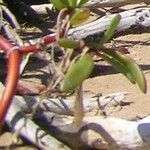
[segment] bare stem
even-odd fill
[[[83,98],[82,83],[76,90],[75,104],[74,109],[74,125],[78,128],[80,128],[80,126],[82,122],[84,115],[83,99]]]

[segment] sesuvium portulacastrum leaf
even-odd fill
[[[77,6],[78,0],[68,0],[69,6],[72,8],[76,8]]]
[[[60,10],[65,8],[69,8],[68,9],[70,13],[70,24],[75,26],[79,25],[84,22],[89,18],[90,14],[90,10],[87,8],[81,8],[83,4],[87,2],[87,0],[49,0],[54,6],[56,9]]]
[[[100,42],[100,46],[101,45],[107,42],[111,39],[114,34],[117,27],[121,19],[121,16],[118,14],[114,14],[114,15],[111,21],[109,26],[108,27],[106,31],[102,37]]]
[[[88,0],[68,0],[69,4],[71,8],[78,8],[84,5]]]
[[[59,10],[63,9],[64,8],[74,8],[72,9],[81,7],[89,0],[49,0],[54,6],[56,8]]]
[[[78,7],[80,7],[84,5],[85,3],[89,1],[90,0],[80,0],[78,4]]]
[[[77,26],[85,22],[90,16],[90,10],[87,8],[77,8],[73,10],[70,20],[70,24],[76,26]]]
[[[113,50],[108,49],[110,50],[106,50],[101,54],[103,55],[101,55],[103,59],[104,59],[109,63],[118,71],[125,75],[131,82],[131,83],[135,84],[136,83],[139,87],[143,93],[146,93],[146,83],[144,75],[140,67],[129,57]]]
[[[92,71],[94,67],[94,63],[92,57],[90,55],[86,54],[85,55],[80,57],[73,65],[71,65],[64,77],[64,78],[61,83],[61,88],[60,86],[61,91],[67,93],[71,91],[76,89],[86,78],[88,78]]]
[[[66,38],[61,38],[58,40],[58,44],[63,47],[65,48],[69,48],[74,49],[78,48],[80,44],[78,41],[71,40]]]
[[[53,5],[56,9],[60,10],[64,8],[68,8],[69,6],[69,4],[67,0],[49,0]]]

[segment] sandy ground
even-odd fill
[[[97,94],[98,93],[102,93],[102,95],[106,95],[111,93],[120,92],[127,92],[128,94],[125,99],[125,101],[129,102],[133,102],[133,103],[127,106],[123,107],[123,109],[117,112],[116,112],[109,114],[109,115],[118,117],[126,119],[132,119],[138,116],[138,117],[142,117],[146,116],[150,114],[150,63],[150,44],[149,42],[150,38],[150,34],[148,33],[144,33],[140,34],[132,34],[120,37],[119,37],[115,40],[121,40],[125,42],[125,45],[130,43],[133,46],[129,46],[128,49],[130,52],[130,57],[132,57],[141,67],[144,72],[145,77],[147,82],[147,93],[143,94],[136,85],[131,84],[122,74],[110,71],[112,68],[111,69],[106,71],[104,75],[97,76],[86,81],[85,80],[84,88],[86,91],[90,91]]]

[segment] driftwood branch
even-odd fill
[[[126,31],[127,31],[132,28],[137,27],[135,28],[140,27],[145,28],[150,27],[150,8],[148,7],[143,7],[141,8],[133,9],[125,11],[119,13],[121,17],[121,20],[118,26],[116,33],[120,33]],[[96,20],[81,26],[74,28],[70,29],[68,32],[68,38],[78,40],[83,39],[89,36],[99,35],[105,31],[109,25],[112,18],[113,18],[113,14],[111,15],[107,15],[100,18]],[[35,11],[39,11],[37,10],[43,11],[47,11],[47,9],[51,9],[53,5],[49,4],[43,4],[45,5],[41,5],[31,6],[32,9],[35,9]],[[43,6],[44,8],[41,7]],[[130,2],[129,0],[128,2]],[[115,5],[114,3],[113,5]],[[41,13],[40,11],[39,13]]]
[[[124,31],[129,29],[133,27],[144,27],[142,28],[150,27],[150,8],[142,7],[144,8],[141,8],[129,10],[119,13],[121,17],[121,20],[118,26],[117,31],[118,32]],[[110,22],[113,17],[113,15],[107,15],[103,17],[102,17],[99,19],[84,25],[69,30],[68,34],[68,38],[77,40],[82,39],[83,39],[89,36],[98,35],[102,33],[106,30],[110,23]]]
[[[145,150],[149,150],[150,142],[150,131],[149,133],[150,125],[150,116],[147,117],[139,121],[130,121],[112,117],[103,118],[99,116],[85,117],[84,117],[82,125],[79,131],[77,132],[74,127],[72,123],[70,123],[73,118],[69,117],[60,116],[56,116],[48,114],[45,114],[41,117],[46,117],[46,120],[54,120],[47,122],[50,124],[47,128],[47,130],[50,129],[54,136],[56,136],[61,140],[65,142],[70,145],[80,146],[78,147],[74,147],[80,149],[84,147],[84,145],[88,145],[88,146],[93,148],[94,149],[118,150],[128,149],[135,150],[139,150],[143,149]],[[78,139],[74,141],[69,140],[70,139]],[[56,134],[60,133],[60,135]]]
[[[88,113],[96,109],[100,109],[100,108],[104,110],[109,107],[113,107],[122,106],[129,105],[133,102],[124,102],[125,96],[129,93],[123,92],[117,92],[119,93],[115,93],[109,94],[105,96],[96,96],[92,98],[87,99],[83,101],[84,109],[84,113]],[[42,110],[44,112],[51,112],[55,113],[59,115],[68,115],[73,116],[74,106],[74,99],[70,99],[48,98],[50,99],[45,99],[39,104],[38,109]],[[21,107],[25,110],[30,110],[34,107],[35,107],[38,102],[40,102],[40,98],[39,97],[27,96],[26,96],[24,100],[23,99],[21,103],[19,103],[23,105]],[[23,101],[25,101],[26,103],[24,103]],[[28,105],[25,104],[27,103],[27,104],[30,104]]]
[[[118,7],[131,4],[138,4],[143,2],[149,4],[150,2],[150,0],[89,0],[85,6],[89,7],[93,8],[92,7],[96,8],[101,7]]]
[[[2,11],[5,13],[6,16],[10,19],[10,21],[12,23],[12,25],[14,28],[19,29],[21,28],[17,21],[14,15],[11,12],[5,5],[0,5],[0,9],[2,9]],[[1,4],[4,4],[3,0],[0,0],[0,2]],[[1,16],[1,17],[3,17]],[[2,19],[2,18],[1,18]],[[2,20],[1,20],[2,21]],[[1,23],[2,23],[2,22]]]
[[[15,96],[13,100],[13,102],[7,114],[6,119],[7,124],[11,127],[11,129],[19,133],[19,134],[27,139],[35,145],[39,147],[40,149],[45,150],[49,149],[58,150],[70,150],[70,148],[66,146],[61,142],[59,141],[55,138],[49,134],[47,133],[43,130],[28,117],[26,115],[23,111],[23,107],[29,105],[23,98],[19,96],[17,97]],[[0,94],[1,96],[4,88],[2,84],[0,82]]]
[[[57,150],[61,149],[62,150],[70,150],[70,148],[69,148],[55,138],[49,134],[47,133],[43,130],[31,120],[21,111],[21,107],[19,107],[19,101],[22,100],[18,97],[17,99],[15,96],[13,103],[10,108],[6,117],[6,121],[7,123],[11,128],[13,130],[20,134],[20,135],[24,137],[32,143],[38,147],[44,150],[50,149]]]
[[[120,7],[126,5],[134,4],[138,4],[143,2],[147,4],[149,4],[150,2],[150,0],[131,0],[133,1],[127,0],[89,0],[85,5],[85,7],[92,8],[96,9],[94,8],[104,7]],[[38,5],[31,5],[31,8],[38,14],[47,14],[47,10],[52,10],[52,6],[53,8],[52,4],[42,4]]]
[[[117,150],[122,149],[130,149],[135,150],[141,149],[148,150],[150,145],[150,131],[149,133],[150,127],[150,116],[137,122],[135,121],[129,121],[121,119],[109,117],[103,118],[99,116],[85,116],[83,120],[81,128],[78,130],[74,127],[73,120],[72,116],[61,115],[43,110],[41,111],[42,107],[39,107],[39,110],[36,112],[40,111],[36,118],[36,122],[46,130],[43,130],[25,115],[25,107],[28,111],[30,106],[32,106],[36,103],[30,99],[25,99],[21,97],[15,97],[7,115],[6,120],[7,124],[14,130],[19,132],[19,133],[38,146],[43,149],[59,149],[63,144],[54,138],[54,137],[68,144],[71,148],[84,149],[94,148],[101,149],[113,149]],[[70,149],[63,145],[65,150]],[[1,87],[2,90],[2,84]]]
[[[31,8],[38,14],[47,14],[49,10],[52,10],[53,9],[53,5],[51,4],[43,4],[39,5],[31,5]]]

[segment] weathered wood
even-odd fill
[[[44,114],[43,117],[47,117],[46,121],[47,120],[52,120],[53,117],[53,121],[49,121],[49,125],[48,129],[52,127],[51,132],[61,140],[66,142],[70,145],[78,145],[80,146],[75,148],[79,148],[79,147],[85,145],[87,145],[92,148],[95,149],[118,150],[124,150],[128,149],[133,150],[149,150],[150,144],[150,116],[147,117],[139,121],[130,121],[117,118],[109,117],[105,118],[99,117],[101,116],[84,117],[82,125],[79,131],[78,132],[71,122],[70,123],[73,118],[64,116],[58,116],[46,114]],[[78,139],[74,141],[69,140],[70,139]],[[60,133],[59,135],[57,134]]]
[[[150,3],[150,0],[89,0],[85,6],[92,8],[92,7],[96,8],[101,7],[118,7],[131,4],[138,4],[143,2],[148,3]]]
[[[53,5],[51,4],[43,4],[39,5],[31,5],[31,8],[38,14],[47,14],[48,12],[49,11],[53,9]]]
[[[44,131],[31,120],[25,116],[24,111],[27,107],[29,111],[29,106],[33,106],[35,102],[30,99],[26,100],[20,97],[15,97],[12,104],[6,117],[6,122],[13,130],[21,132],[19,133],[38,146],[43,149],[58,149],[61,147],[61,143],[48,134],[50,133],[61,141],[65,142],[72,147],[80,149],[86,149],[90,147],[100,149],[104,148],[105,149],[111,149],[119,150],[126,149],[139,150],[141,149],[148,150],[150,145],[150,116],[137,122],[135,121],[129,121],[117,118],[109,117],[103,118],[99,116],[85,116],[81,127],[78,131],[73,124],[73,117],[69,116],[59,115],[43,110],[39,113],[37,118],[37,122],[41,125],[46,129],[47,129],[48,133]],[[65,150],[70,148],[64,147]]]
[[[128,105],[133,102],[124,102],[125,96],[129,93],[123,92],[117,92],[119,93],[114,93],[103,96],[96,96],[92,98],[87,99],[83,101],[84,111],[84,113],[88,113],[94,110],[95,109],[101,109],[105,110],[106,107],[113,107],[125,105]],[[62,115],[68,115],[73,116],[74,106],[74,99],[62,99],[50,98],[48,99],[43,99],[40,105],[39,104],[39,108],[46,112],[51,112]],[[30,110],[30,108],[34,107],[37,102],[40,101],[39,97],[27,96],[25,98],[20,104],[22,103],[22,108],[24,108],[24,110]],[[23,102],[25,101],[26,103]],[[28,105],[25,104],[27,103]]]
[[[14,13],[10,13],[12,12],[4,5],[1,5],[1,8],[2,10],[5,14],[10,20],[9,20],[14,28],[19,29],[21,28],[19,24],[16,19],[16,17],[12,14]],[[1,4],[2,3],[4,2],[1,0]],[[1,15],[1,17],[2,17],[2,16]]]
[[[25,103],[27,102],[20,96],[15,96],[12,103],[11,107],[10,107],[5,120],[11,129],[17,132],[22,136],[29,140],[32,143],[40,148],[40,149],[45,150],[51,149],[56,150],[70,150],[70,148],[65,145],[49,134],[47,133],[43,130],[40,127],[27,117],[25,113],[23,111],[25,110],[22,108],[29,106],[29,103]],[[1,96],[4,88],[4,87],[1,82],[0,85],[0,94]]]
[[[96,9],[94,8],[104,7],[120,7],[125,5],[134,4],[138,4],[143,2],[147,4],[149,4],[150,2],[150,0],[89,0],[85,5],[85,7],[92,8]],[[31,5],[31,8],[39,14],[47,14],[47,10],[50,9],[48,10],[52,10],[52,4],[42,4],[38,5]]]
[[[134,26],[138,27],[140,26],[144,28],[149,27],[150,27],[150,8],[146,7],[142,7],[144,8],[141,8],[129,10],[119,13],[121,17],[121,20],[118,26],[117,31],[118,32],[124,31],[133,27]],[[103,17],[102,17],[99,19],[84,25],[74,28],[69,30],[68,34],[68,38],[78,40],[85,38],[89,36],[98,35],[106,30],[109,25],[111,20],[113,17],[113,15],[107,15]]]
[[[13,103],[10,108],[8,112],[6,117],[6,121],[9,126],[12,130],[17,132],[17,133],[25,138],[38,147],[43,150],[51,149],[56,150],[70,150],[70,148],[66,146],[61,142],[59,141],[55,138],[49,134],[47,133],[43,130],[36,124],[31,120],[22,112],[22,108],[20,107],[19,106],[19,101],[22,100],[18,97],[14,97],[14,99]]]

